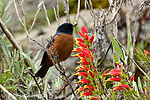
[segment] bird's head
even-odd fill
[[[74,25],[70,23],[65,23],[61,25],[60,25],[57,30],[57,33],[59,33],[72,34],[73,32],[73,28],[78,24],[74,24]]]

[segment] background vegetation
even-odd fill
[[[3,100],[62,100],[73,100],[79,98],[85,100],[89,99],[93,100],[106,99],[112,99],[116,100],[121,99],[144,99],[149,100],[150,98],[149,91],[150,93],[150,76],[149,72],[150,68],[150,36],[149,32],[150,12],[150,0],[77,0],[41,0],[37,1],[15,0],[0,0],[0,75],[0,99]],[[87,27],[88,35],[90,38],[95,33],[95,37],[91,45],[94,52],[92,52],[94,58],[92,63],[98,74],[95,74],[93,69],[91,69],[94,74],[98,75],[93,82],[98,80],[98,85],[97,90],[94,94],[84,95],[85,91],[91,92],[92,90],[89,89],[79,92],[80,87],[84,86],[86,84],[77,84],[73,83],[85,78],[78,75],[71,75],[76,73],[75,68],[80,65],[75,63],[80,60],[70,57],[68,62],[72,64],[65,63],[61,64],[55,64],[55,66],[50,69],[48,75],[44,79],[36,78],[35,79],[34,74],[40,66],[42,50],[46,50],[44,43],[47,42],[54,33],[57,27],[64,22],[78,23],[78,27],[76,27],[74,37],[83,38],[77,33],[81,30],[81,26]],[[123,76],[117,76],[113,75],[109,72],[103,73],[108,69],[110,70],[115,69],[120,69]],[[122,82],[106,80],[114,77],[122,78]],[[130,91],[119,84],[127,84],[131,89]],[[122,87],[122,89],[113,91],[115,87]],[[135,72],[134,81],[131,81],[131,78]],[[57,70],[56,67],[61,67],[61,70]],[[117,66],[122,66],[122,70]],[[89,41],[84,44],[88,45]],[[55,79],[50,79],[55,76]],[[106,76],[104,80],[103,75]]]

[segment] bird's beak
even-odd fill
[[[73,28],[75,28],[77,24],[75,24],[74,23]]]

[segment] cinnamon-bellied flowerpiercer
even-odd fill
[[[55,50],[52,50],[51,46],[53,46],[50,44],[53,44],[54,49],[57,51],[58,55],[58,62],[60,62],[66,60],[70,55],[73,49],[74,42],[73,39],[73,28],[78,24],[74,24],[74,25],[70,23],[65,23],[61,25],[60,25],[57,30],[55,35],[52,38],[50,42],[51,43],[48,43],[47,47],[49,50],[47,51],[52,52]],[[41,68],[36,72],[35,77],[39,77],[43,78],[46,74],[49,68],[49,67],[53,66],[52,60],[51,59],[49,55],[50,54],[52,53],[47,54],[49,53],[45,51],[40,65],[41,65]]]

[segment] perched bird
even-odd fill
[[[65,23],[61,25],[60,25],[57,30],[55,35],[53,36],[51,41],[48,43],[47,47],[49,50],[49,54],[45,51],[40,65],[41,65],[41,67],[37,72],[35,75],[35,77],[39,77],[43,78],[46,74],[49,68],[49,67],[53,66],[53,64],[51,60],[49,55],[51,51],[53,52],[52,47],[51,49],[52,44],[51,46],[52,43],[54,47],[58,54],[58,62],[60,62],[66,60],[70,55],[73,49],[73,47],[74,43],[72,33],[73,35],[73,28],[78,24],[74,24],[74,25],[70,23]]]

